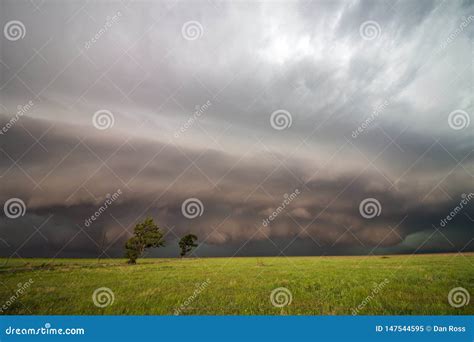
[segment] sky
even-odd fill
[[[122,257],[124,244],[136,224],[150,215],[166,235],[167,246],[147,252],[147,256],[178,257],[177,238],[194,232],[200,240],[193,256],[255,256],[338,255],[474,251],[474,3],[470,1],[199,1],[124,1],[98,2],[14,1],[0,1],[0,180],[0,257]]]

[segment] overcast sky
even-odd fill
[[[155,256],[178,256],[176,239],[189,231],[200,237],[196,256],[271,255],[315,255],[474,251],[474,3],[470,1],[221,1],[213,0],[185,2],[167,1],[60,2],[46,1],[0,1],[0,127],[0,199],[3,209],[0,219],[0,256],[123,256],[123,245],[138,221],[151,215],[166,233],[168,247],[148,253]]]

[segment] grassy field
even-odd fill
[[[0,299],[4,314],[79,314],[172,315],[179,309],[180,314],[203,315],[252,315],[261,314],[278,315],[282,314],[297,315],[350,315],[356,307],[359,315],[376,314],[407,315],[414,314],[474,314],[474,298],[469,304],[459,308],[454,308],[448,304],[448,293],[452,288],[462,287],[474,294],[474,254],[444,254],[437,255],[349,257],[318,257],[224,258],[180,259],[141,259],[137,265],[127,265],[123,259],[106,259],[98,261],[91,259],[22,259],[0,260],[0,272],[1,276]],[[92,298],[95,290],[103,287],[109,288],[113,292],[114,302],[102,308],[95,305]],[[270,299],[273,289],[281,287],[287,288],[291,294],[292,302],[282,307],[273,306]],[[13,300],[20,286],[31,279],[31,284]]]

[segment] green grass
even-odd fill
[[[463,287],[474,295],[474,254],[442,254],[435,255],[350,257],[318,257],[224,258],[178,259],[140,259],[137,265],[127,265],[123,259],[104,259],[99,261],[91,259],[22,259],[0,260],[0,283],[0,305],[4,305],[18,288],[18,284],[33,280],[32,285],[4,309],[4,314],[81,314],[170,315],[188,299],[182,310],[182,314],[203,315],[333,315],[348,315],[369,296],[374,295],[359,312],[360,315],[376,314],[405,315],[441,314],[445,315],[474,314],[474,297],[469,304],[456,309],[449,305],[447,297],[450,290],[455,287]],[[96,307],[92,300],[92,294],[98,287],[108,287],[113,291],[115,299],[113,304],[103,308]],[[291,290],[292,304],[279,308],[273,306],[270,301],[271,291],[279,286]],[[208,279],[210,284],[193,297],[197,284],[201,284]],[[373,289],[386,278],[389,282],[375,295]]]

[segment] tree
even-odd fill
[[[128,259],[128,263],[132,264],[136,264],[136,260],[141,257],[146,248],[154,248],[166,245],[165,244],[163,234],[158,226],[154,223],[153,218],[146,218],[143,222],[136,225],[134,229],[134,235],[126,242],[125,246],[126,252],[126,256],[129,260]]]
[[[195,243],[197,239],[198,239],[196,235],[192,234],[187,234],[181,238],[178,244],[181,250],[180,255],[182,257],[183,257],[190,252],[193,248],[199,246]]]

